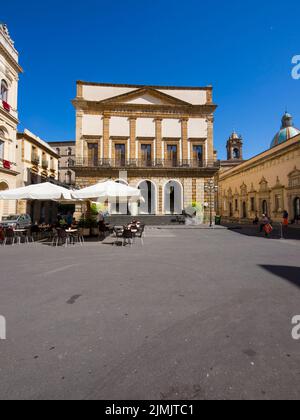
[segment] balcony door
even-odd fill
[[[203,146],[199,145],[194,145],[193,148],[193,165],[195,166],[199,166],[199,167],[203,165]]]
[[[167,148],[167,156],[169,165],[173,167],[176,167],[178,162],[178,150],[177,145],[168,145]]]
[[[115,157],[116,165],[119,166],[125,166],[126,162],[126,149],[125,144],[116,144],[115,147]]]
[[[90,143],[89,145],[88,143],[88,166],[98,166],[98,144],[94,144]]]
[[[145,166],[151,166],[152,152],[151,148],[151,144],[142,144],[141,147],[141,157],[142,165]]]

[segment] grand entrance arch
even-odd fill
[[[155,215],[157,206],[156,207],[157,194],[156,185],[152,182],[148,180],[144,180],[139,183],[138,188],[141,192],[142,197],[144,198],[144,202],[140,202],[138,207],[140,216],[141,215]]]
[[[167,183],[164,188],[164,211],[166,215],[182,214],[183,208],[183,188],[180,182],[172,180],[168,182]]]
[[[296,197],[294,200],[294,220],[296,221],[300,220],[300,197]]]

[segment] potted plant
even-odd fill
[[[90,223],[89,218],[84,215],[83,214],[79,222],[78,226],[81,231],[83,236],[86,237],[90,236],[90,228],[91,224]]]
[[[99,227],[98,225],[96,216],[92,216],[94,215],[90,216],[90,223],[91,235],[94,236],[99,236]]]

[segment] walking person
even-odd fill
[[[284,209],[283,216],[283,220],[282,224],[283,228],[283,237],[286,238],[287,238],[288,234],[289,220],[289,213],[285,210]]]

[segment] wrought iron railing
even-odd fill
[[[46,170],[49,168],[49,162],[47,160],[43,160],[42,163],[42,168]]]
[[[32,164],[37,165],[41,164],[40,163],[40,158],[37,154],[33,153],[31,157],[31,160]]]
[[[125,168],[129,169],[140,168],[152,168],[156,169],[163,168],[202,169],[218,169],[220,166],[220,161],[212,160],[205,160],[201,161],[197,160],[190,160],[186,159],[180,160],[175,160],[158,159],[152,160],[130,159],[105,159],[95,160],[86,158],[77,158],[71,162],[71,167],[78,167],[101,168]]]

